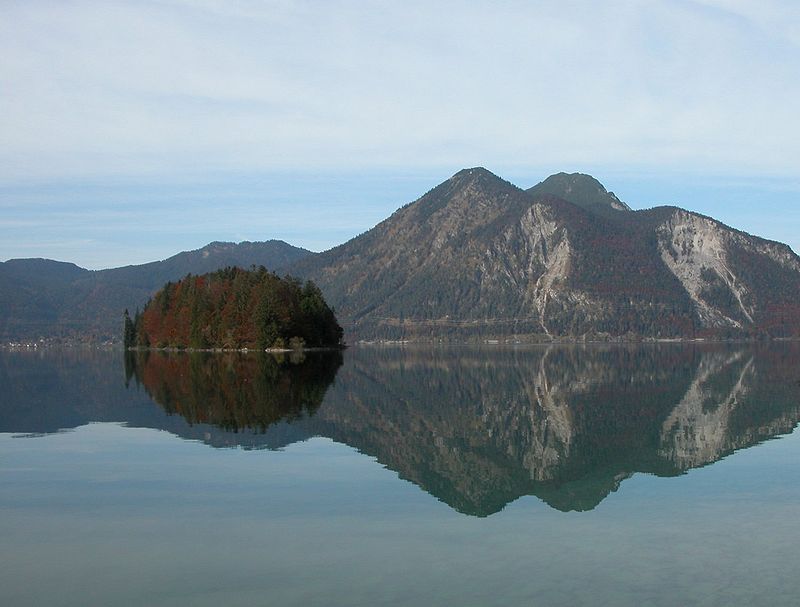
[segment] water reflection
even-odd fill
[[[223,430],[236,433],[247,430],[261,434],[278,421],[292,422],[312,415],[319,407],[342,362],[341,352],[335,351],[313,356],[297,353],[286,355],[226,353],[126,353],[125,359],[127,383],[133,377],[144,386],[148,394],[170,414],[178,414],[191,424],[211,424]]]
[[[308,434],[321,434],[359,448],[459,511],[478,516],[490,515],[522,495],[536,495],[558,510],[587,510],[595,507],[626,478],[639,471],[668,477],[715,461],[735,450],[792,430],[800,418],[800,392],[793,379],[798,370],[797,347],[752,349],[723,347],[652,346],[600,348],[559,347],[532,351],[455,351],[451,349],[406,351],[401,357],[391,351],[358,352],[345,364],[327,405],[307,425]]]
[[[791,431],[800,419],[800,348],[796,343],[764,346],[656,345],[621,347],[554,347],[537,349],[411,348],[354,348],[341,353],[316,353],[295,361],[240,354],[213,355],[153,354],[126,358],[127,391],[107,360],[56,362],[45,357],[25,371],[25,365],[0,364],[0,381],[10,385],[11,402],[0,407],[0,431],[47,432],[92,421],[124,421],[131,425],[159,428],[218,447],[277,448],[315,436],[325,436],[364,452],[461,513],[487,517],[522,495],[535,495],[558,510],[592,510],[626,478],[639,471],[669,477],[716,461],[733,451]]]

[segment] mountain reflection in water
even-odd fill
[[[150,353],[126,356],[127,399],[115,392],[123,382],[98,376],[93,398],[86,392],[77,412],[44,405],[36,417],[7,406],[0,431],[41,432],[83,421],[126,421],[129,425],[159,428],[215,446],[275,449],[319,435],[357,448],[458,511],[469,515],[488,516],[523,495],[536,495],[554,508],[565,511],[592,509],[636,471],[669,477],[716,461],[730,453],[792,430],[800,419],[800,346],[787,343],[760,346],[726,345],[559,346],[536,348],[406,348],[356,347],[342,353],[310,353],[301,360],[279,360],[266,355]],[[68,384],[77,381],[74,373],[55,371],[53,381]],[[135,399],[148,395],[163,408],[166,415]],[[67,384],[50,392],[60,395],[81,390]],[[41,412],[58,410],[59,421],[48,421]]]

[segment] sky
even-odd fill
[[[659,0],[500,2],[163,0],[95,1],[0,0],[0,259],[43,256],[97,269],[161,259],[215,241],[281,239],[319,252],[363,232],[463,167],[482,166],[524,188],[558,171],[591,173],[635,209],[670,203],[713,216],[737,228],[800,248],[800,13],[793,0]]]

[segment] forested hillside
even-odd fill
[[[339,314],[349,340],[530,340],[800,337],[800,259],[786,245],[757,238],[701,215],[673,207],[634,211],[589,175],[560,173],[525,191],[480,167],[461,171],[365,233],[340,246],[293,264],[291,272],[315,280]]]
[[[464,169],[356,238],[317,255],[279,241],[256,243],[217,243],[152,264],[92,272],[73,265],[45,260],[12,260],[0,265],[0,340],[45,337],[102,341],[118,338],[122,310],[139,308],[161,285],[189,274],[201,274],[228,266],[260,266],[314,281],[337,313],[349,342],[379,340],[438,341],[510,341],[800,338],[800,258],[786,245],[756,237],[702,215],[673,206],[635,211],[590,175],[558,173],[525,191],[482,168]],[[219,337],[225,343],[245,343]]]
[[[46,338],[97,342],[118,339],[122,310],[141,308],[154,293],[168,281],[176,281],[189,273],[202,274],[229,266],[245,268],[262,265],[273,271],[283,271],[290,263],[312,253],[281,241],[272,240],[264,242],[246,242],[238,243],[214,242],[198,250],[183,252],[161,261],[96,271],[90,271],[72,264],[42,259],[15,259],[0,264],[0,341]]]

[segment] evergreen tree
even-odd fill
[[[128,310],[125,308],[124,315],[124,334],[123,341],[125,350],[126,349],[133,347],[137,345],[136,336],[136,328],[133,321],[131,319]]]

